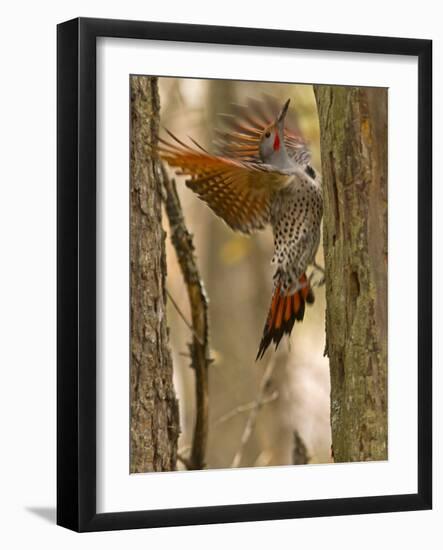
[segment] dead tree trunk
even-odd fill
[[[159,123],[159,100],[157,79],[148,77],[131,77],[131,241],[130,245],[131,279],[131,444],[130,470],[134,473],[139,472],[175,470],[176,466],[179,425],[178,405],[175,395],[172,378],[173,370],[168,338],[165,285],[166,267],[164,236],[161,220],[161,180],[158,167],[150,152],[149,146],[156,143]]]
[[[387,216],[387,89],[316,86],[315,91],[320,121],[324,203],[323,239],[325,256],[327,309],[326,314],[327,350],[330,360],[331,392],[331,422],[334,459],[339,462],[387,459]]]

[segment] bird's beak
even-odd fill
[[[279,124],[283,123],[289,107],[290,99],[288,99],[285,103],[279,115],[278,114],[277,123]]]

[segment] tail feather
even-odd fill
[[[304,273],[300,279],[301,289],[292,294],[286,292],[282,292],[280,283],[276,286],[257,355],[256,360],[261,359],[272,342],[275,343],[276,350],[284,334],[290,335],[294,325],[295,321],[302,321],[304,317],[305,303],[312,304],[315,299],[313,292],[309,285],[306,275]]]

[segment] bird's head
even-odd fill
[[[288,162],[288,157],[284,141],[284,128],[285,118],[289,107],[290,99],[287,99],[275,121],[263,131],[260,141],[259,149],[260,157],[263,163],[282,168]]]

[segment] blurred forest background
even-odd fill
[[[290,341],[285,337],[277,351],[269,350],[262,361],[256,363],[255,358],[271,298],[273,269],[270,264],[273,247],[271,228],[248,237],[233,232],[219,219],[184,184],[185,178],[169,173],[175,177],[188,229],[194,236],[197,261],[209,301],[210,344],[212,363],[209,368],[209,437],[206,456],[206,468],[253,467],[302,463],[307,459],[310,464],[330,462],[330,387],[328,361],[323,355],[325,344],[325,304],[324,287],[316,289],[316,303],[306,309],[304,322],[295,325]],[[263,92],[284,101],[290,98],[302,132],[311,149],[314,167],[320,171],[319,128],[316,104],[312,86],[306,85],[168,78],[159,78],[161,110],[160,123],[184,141],[190,136],[210,151],[219,113],[229,113],[231,102],[242,103],[249,96],[259,98]],[[194,373],[190,366],[188,347],[192,334],[177,310],[190,320],[189,304],[185,286],[171,242],[167,237],[167,290],[175,305],[168,299],[168,320],[174,368],[174,383],[179,401],[181,431],[178,448],[178,454],[185,457],[190,448],[195,417]],[[266,368],[274,361],[271,379],[265,388],[265,398],[246,444],[242,446],[241,441]],[[323,265],[322,246],[316,260]],[[166,216],[163,227],[170,233]]]

